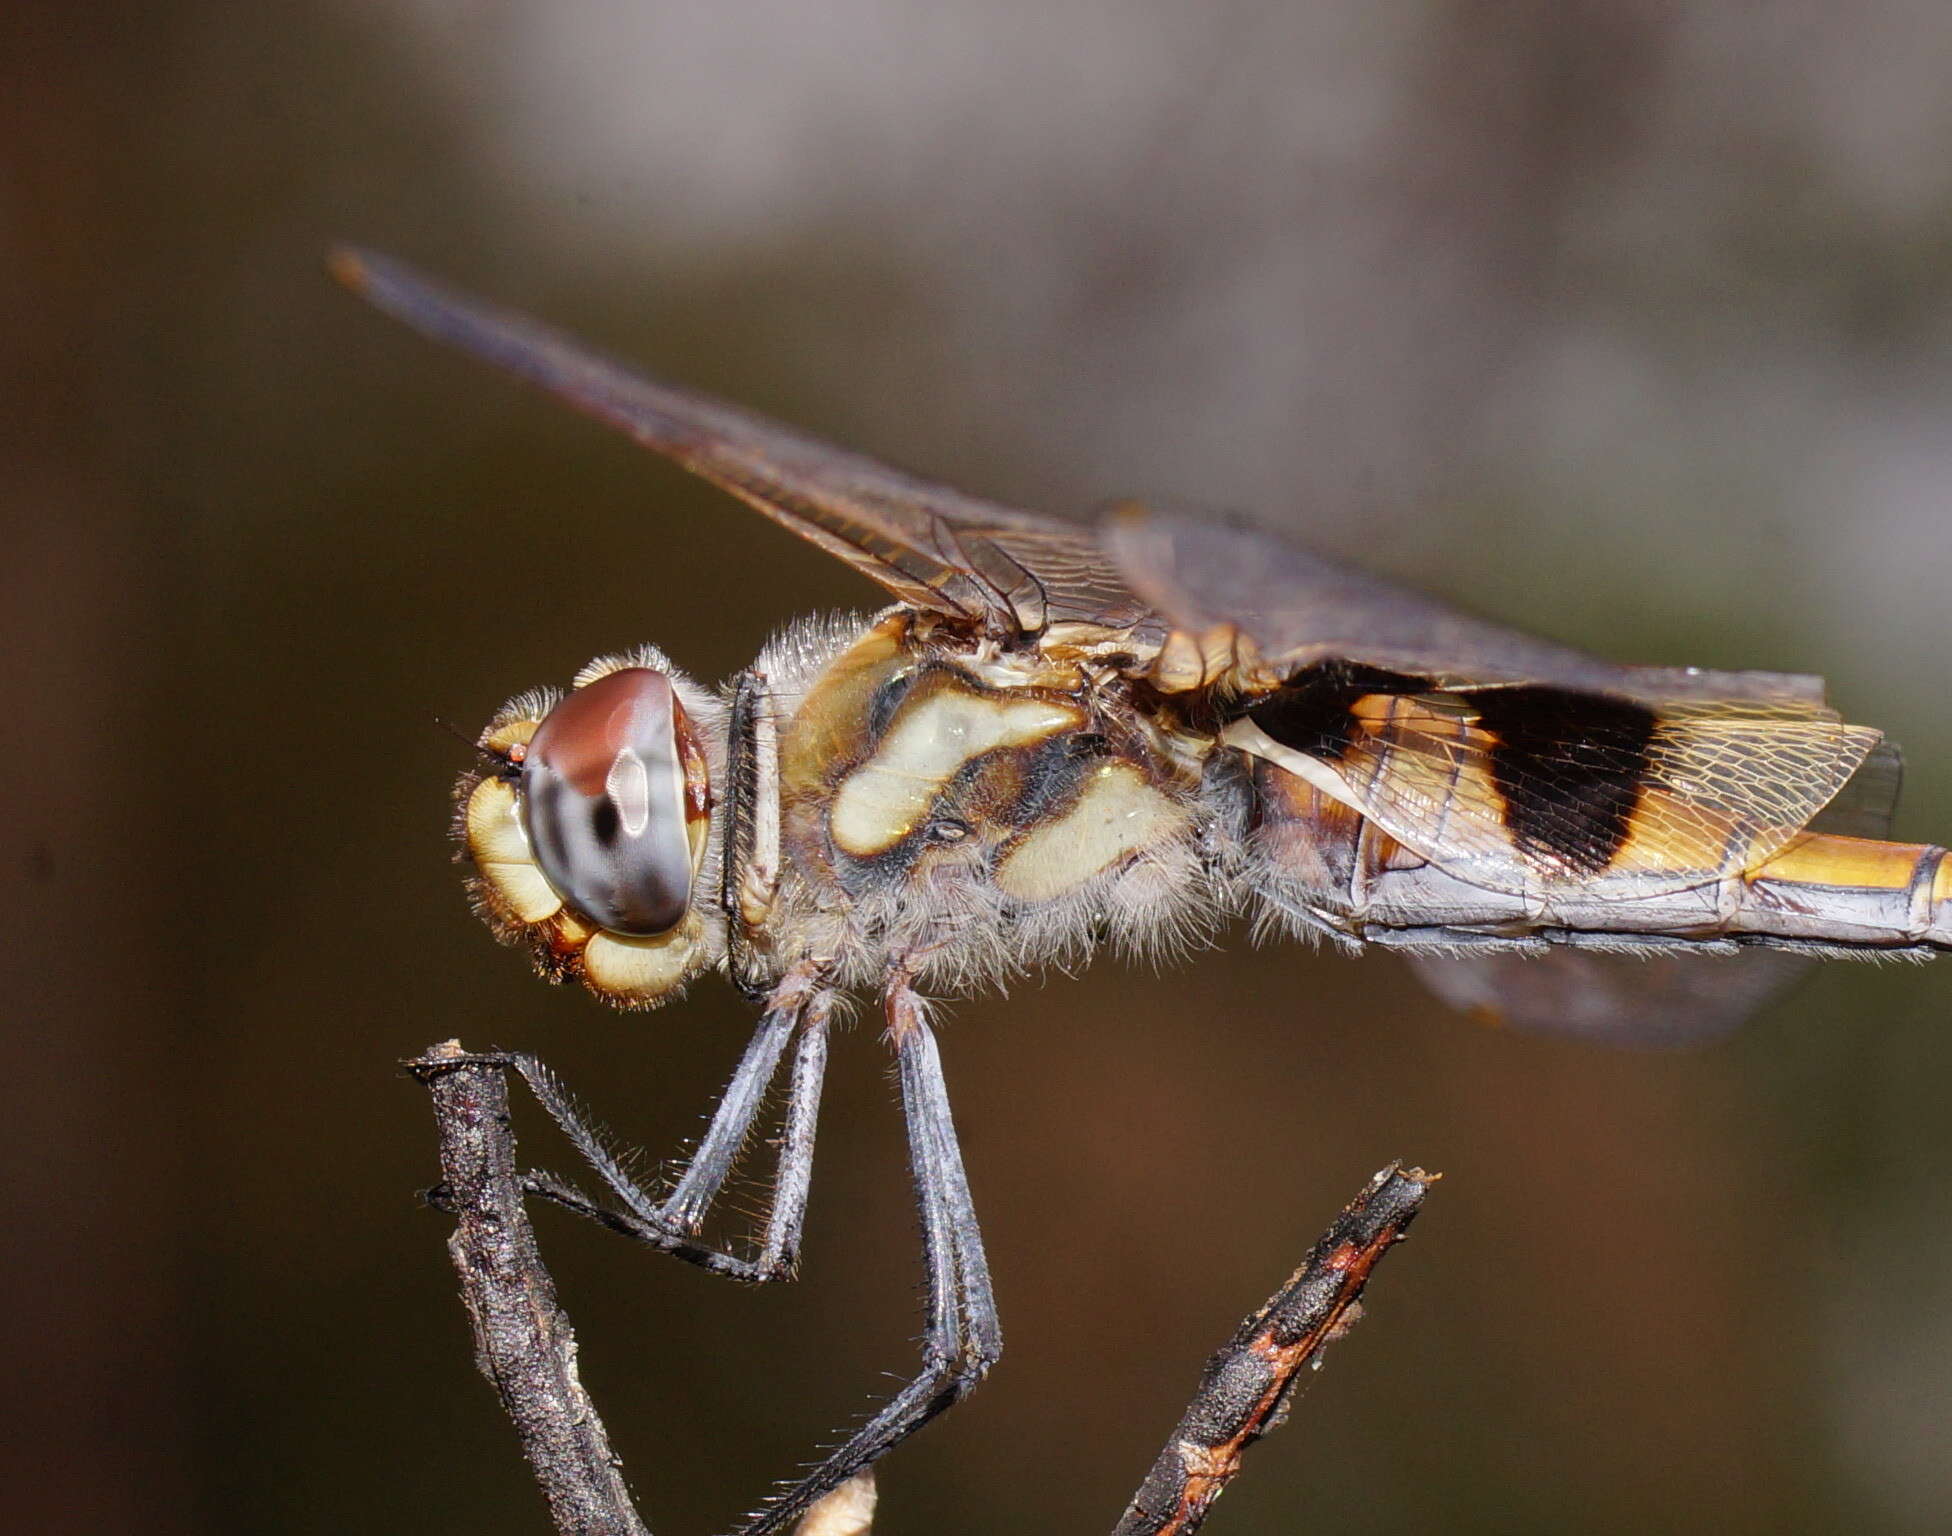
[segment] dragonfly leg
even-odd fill
[[[618,1204],[602,1205],[553,1175],[534,1171],[525,1178],[525,1188],[628,1237],[719,1274],[755,1283],[789,1278],[797,1265],[809,1187],[833,993],[808,973],[794,972],[779,984],[687,1168],[668,1197],[657,1198],[635,1181],[551,1072],[531,1055],[514,1054],[502,1059],[521,1074],[539,1102]],[[774,1190],[759,1251],[748,1257],[699,1241],[696,1234],[748,1141],[787,1048],[796,1039]]]
[[[979,1230],[954,1129],[938,1050],[920,998],[911,990],[905,973],[890,976],[885,997],[890,1041],[896,1051],[914,1183],[924,1237],[927,1307],[921,1366],[911,1382],[804,1477],[788,1487],[740,1529],[739,1536],[775,1536],[811,1505],[971,1392],[1001,1355],[1001,1332]]]

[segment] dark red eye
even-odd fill
[[[571,693],[540,722],[521,766],[521,817],[536,863],[550,883],[591,922],[620,935],[650,935],[670,931],[688,911],[693,870],[686,815],[688,720],[666,674],[650,668],[627,668],[606,675]]]

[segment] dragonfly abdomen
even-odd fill
[[[1394,839],[1371,820],[1271,763],[1253,764],[1257,824],[1249,840],[1244,889],[1266,914],[1303,934],[1392,947],[1473,948],[1507,943],[1524,948],[1552,941],[1636,947],[1686,947],[1746,940],[1848,955],[1952,949],[1952,862],[1942,847],[1804,832],[1749,868],[1732,852],[1723,868],[1689,873],[1650,861],[1581,883],[1541,876],[1521,889],[1493,889]]]
[[[1804,833],[1764,864],[1685,887],[1635,893],[1627,881],[1600,881],[1588,888],[1519,894],[1478,889],[1371,831],[1346,911],[1351,937],[1394,947],[1445,946],[1472,940],[1504,938],[1666,947],[1748,941],[1842,956],[1952,950],[1952,864],[1943,848]]]
[[[1952,950],[1952,863],[1943,847],[1804,832],[1754,870],[1739,876],[1741,900],[1736,919],[1738,932],[1814,943],[1882,949],[1916,947]]]

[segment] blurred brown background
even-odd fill
[[[1532,3],[1421,5],[791,0],[69,5],[13,0],[0,19],[0,482],[11,787],[4,804],[7,1242],[0,1522],[31,1532],[539,1533],[543,1515],[468,1349],[435,1218],[412,1197],[433,1175],[427,1108],[393,1063],[440,1037],[536,1048],[656,1157],[691,1135],[744,1038],[742,1010],[714,983],[677,1010],[626,1019],[534,983],[466,914],[444,839],[447,783],[469,754],[435,720],[473,729],[504,696],[648,637],[708,679],[732,670],[790,613],[877,601],[862,582],[615,438],[370,314],[322,276],[327,242],[357,238],[573,327],[625,355],[986,494],[1069,512],[1127,493],[1239,508],[1529,627],[1631,660],[1824,670],[1851,716],[1888,727],[1913,757],[1904,835],[1952,835],[1952,717],[1944,706],[1952,536],[1952,10],[1920,4]],[[1106,1529],[1215,1345],[1372,1169],[1399,1154],[1450,1176],[1287,1431],[1257,1454],[1212,1531],[1495,1531],[1936,1532],[1950,1526],[1952,972],[1836,967],[1724,1048],[1653,1058],[1478,1031],[1427,1002],[1396,963],[1253,949],[1242,937],[1162,977],[1117,966],[957,1007],[944,1041],[1010,1342],[987,1389],[885,1465],[882,1532],[954,1536]],[[657,1532],[713,1532],[910,1364],[918,1268],[891,1090],[871,1029],[836,1052],[802,1285],[742,1292],[544,1213],[542,1236],[583,1340],[585,1368]]]

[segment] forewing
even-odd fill
[[[1621,666],[1501,627],[1235,520],[1127,505],[1106,516],[1100,535],[1129,588],[1179,629],[1195,636],[1231,623],[1253,639],[1268,670],[1281,677],[1326,661],[1344,660],[1448,683],[1529,682],[1658,702],[1680,700],[1822,701],[1821,680],[1793,674]]]
[[[1033,633],[1060,621],[1157,631],[1156,621],[1126,588],[1089,529],[980,500],[843,450],[724,402],[633,373],[550,327],[448,290],[393,259],[343,250],[333,260],[335,275],[378,307],[434,339],[467,351],[558,396],[736,496],[869,576],[905,603],[981,625],[991,633]]]

